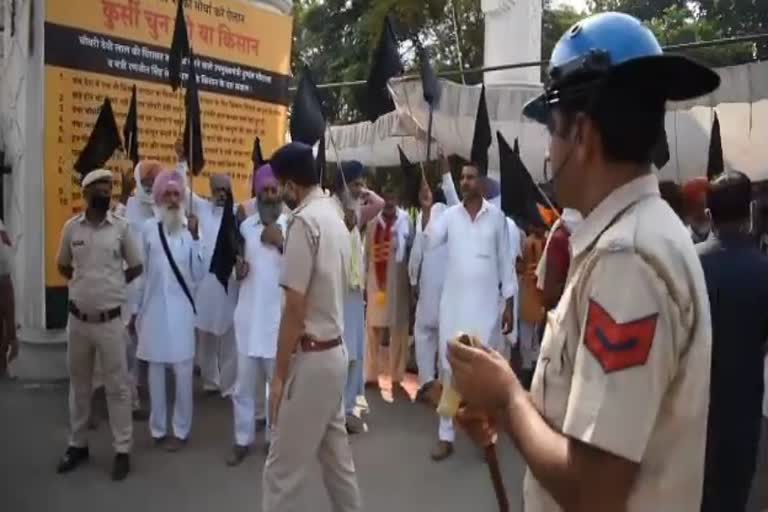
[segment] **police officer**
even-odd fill
[[[706,241],[697,245],[703,267],[710,299],[713,335],[712,367],[704,492],[702,511],[710,511],[745,512],[756,465],[762,420],[763,362],[768,336],[768,321],[764,309],[768,299],[768,258],[760,252],[751,230],[752,183],[742,172],[728,171],[719,176],[708,188],[707,211],[712,227],[712,236]]]
[[[112,189],[112,173],[107,170],[96,170],[87,174],[82,181],[83,194],[87,204],[86,212],[71,218],[64,226],[57,261],[58,270],[69,282],[68,365],[70,376],[69,407],[71,432],[68,449],[58,464],[58,473],[70,472],[88,460],[87,431],[90,410],[94,363],[97,353],[101,362],[110,422],[116,454],[112,474],[113,481],[123,480],[130,471],[129,454],[132,442],[131,396],[126,356],[125,327],[121,319],[121,307],[126,297],[126,285],[141,274],[142,267],[139,249],[131,233],[127,220],[110,212]]]
[[[271,159],[273,171],[283,187],[285,201],[293,210],[286,233],[280,282],[285,294],[284,310],[280,325],[275,373],[270,386],[269,407],[272,429],[271,444],[264,471],[263,512],[289,512],[298,510],[298,491],[305,478],[307,469],[314,458],[319,457],[324,479],[335,512],[356,512],[361,510],[361,501],[345,423],[344,394],[348,368],[348,356],[342,340],[344,297],[348,288],[346,271],[350,255],[349,234],[334,199],[320,189],[311,148],[301,143],[291,143],[278,150]]]
[[[557,203],[578,210],[585,219],[570,237],[572,259],[568,280],[557,308],[547,314],[547,326],[530,394],[526,393],[504,359],[496,353],[451,345],[450,357],[456,386],[468,403],[495,411],[529,465],[524,485],[525,510],[540,512],[567,510],[612,511],[694,511],[700,508],[704,468],[711,344],[709,303],[701,264],[685,227],[659,195],[658,180],[650,173],[651,154],[663,126],[666,101],[688,99],[711,92],[720,84],[716,73],[681,56],[664,55],[653,34],[634,17],[617,13],[600,13],[572,26],[553,49],[546,92],[524,108],[525,115],[548,126]]]

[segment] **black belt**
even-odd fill
[[[83,313],[71,300],[68,305],[69,313],[80,321],[87,323],[105,323],[121,316],[121,307],[117,307],[109,310],[88,314]]]
[[[332,349],[342,344],[342,340],[338,338],[331,340],[317,340],[306,335],[305,335],[300,338],[299,346],[300,345],[302,352],[320,352]]]

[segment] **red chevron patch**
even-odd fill
[[[595,299],[590,299],[585,334],[585,344],[588,349],[597,360],[606,373],[610,373],[638,366],[643,366],[647,361],[652,346],[657,324],[658,314],[654,314],[647,317],[624,323],[618,323]]]

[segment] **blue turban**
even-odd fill
[[[336,182],[336,190],[340,190],[343,189],[344,184],[359,179],[364,174],[364,167],[361,162],[354,160],[346,161],[341,162],[341,173],[337,173]],[[342,172],[343,174],[343,181],[342,178]]]
[[[270,160],[270,164],[275,175],[280,181],[285,181],[290,180],[301,186],[310,186],[319,184],[319,179],[315,164],[315,160],[311,146],[298,142],[292,142],[283,146],[275,152]]]

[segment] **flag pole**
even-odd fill
[[[348,186],[344,174],[339,152],[332,134],[331,128],[326,124],[326,130],[328,134],[328,139],[330,140],[332,148],[336,157],[337,164],[338,170],[341,176],[345,193],[349,192],[348,191]],[[321,184],[322,182],[322,176],[321,178]]]
[[[407,87],[404,86],[403,89],[409,114],[415,123],[415,118],[413,114],[411,106],[408,92]],[[422,176],[422,180],[426,182],[426,174],[423,162],[419,161],[419,164]],[[391,96],[395,96],[394,92],[388,82],[387,84],[387,88]],[[430,118],[430,129],[428,129],[431,138],[431,116]],[[427,149],[429,150],[430,139],[427,142]]]

